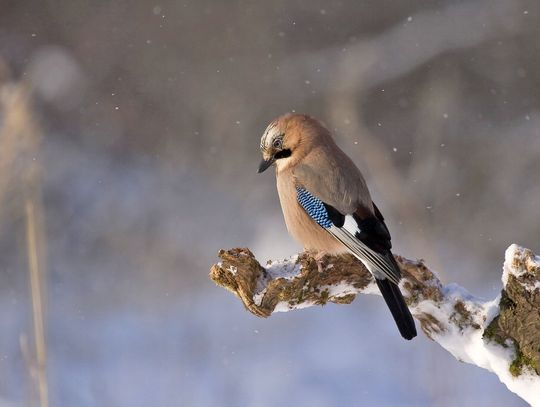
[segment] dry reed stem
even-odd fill
[[[28,197],[25,206],[27,233],[27,249],[31,291],[33,316],[33,324],[35,343],[36,361],[36,372],[39,398],[41,407],[48,407],[48,388],[46,370],[46,351],[44,321],[42,286],[39,263],[37,238],[35,206],[31,199]]]
[[[0,83],[0,202],[17,213],[21,212],[25,220],[26,234],[26,251],[29,273],[29,281],[32,307],[33,331],[34,345],[30,346],[26,335],[21,334],[21,351],[29,369],[32,382],[30,401],[42,407],[48,407],[48,385],[46,369],[45,310],[45,245],[41,200],[40,171],[37,158],[39,152],[41,136],[30,109],[30,90],[22,83],[9,82],[3,74]],[[35,351],[35,355],[31,354],[31,347]]]

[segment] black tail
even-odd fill
[[[375,279],[385,301],[390,310],[400,332],[403,338],[410,340],[416,336],[417,334],[414,321],[412,316],[397,285],[386,279],[381,279],[375,278]]]

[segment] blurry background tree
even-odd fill
[[[259,258],[275,258],[297,252],[299,247],[287,237],[271,175],[257,176],[259,138],[268,121],[286,111],[307,112],[323,120],[365,173],[393,233],[396,253],[425,259],[434,268],[479,295],[491,297],[498,292],[502,254],[512,241],[539,252],[540,230],[537,225],[540,188],[536,181],[540,172],[540,5],[537,1],[481,0],[463,2],[319,1],[133,1],[101,2],[48,0],[41,2],[3,0],[0,5],[0,55],[15,80],[32,90],[33,110],[44,134],[35,158],[39,164],[47,254],[45,334],[50,405],[248,405],[253,406],[306,405],[454,405],[458,403],[524,405],[491,375],[462,364],[423,339],[403,345],[379,298],[360,298],[350,307],[333,306],[258,321],[207,279],[207,268],[219,247],[250,246]],[[20,335],[32,332],[33,316],[28,274],[25,211],[9,186],[22,186],[25,172],[19,153],[0,151],[0,195],[0,405],[25,405],[30,401],[28,371],[20,345]],[[321,324],[329,328],[303,341],[305,333],[319,331]],[[0,128],[6,130],[6,112],[1,111]]]

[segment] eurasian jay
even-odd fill
[[[290,234],[307,250],[319,254],[337,254],[350,252],[362,262],[373,276],[391,312],[401,334],[408,341],[417,335],[413,318],[398,287],[401,276],[400,270],[391,252],[391,238],[382,214],[373,202],[362,174],[352,161],[335,143],[329,131],[317,120],[306,115],[286,114],[271,122],[262,136],[260,146],[263,158],[258,170],[259,174],[275,163],[278,194],[287,228]]]

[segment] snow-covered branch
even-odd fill
[[[456,284],[443,285],[434,273],[426,267],[422,260],[409,260],[400,256],[396,256],[404,277],[401,284],[402,291],[414,317],[418,320],[424,333],[454,355],[458,360],[473,364],[493,372],[512,391],[534,406],[540,404],[540,259],[528,249],[513,245],[507,248],[502,278],[503,286],[501,294],[493,300],[486,301],[472,295]],[[380,294],[369,272],[352,255],[326,256],[323,260],[323,272],[319,271],[315,260],[305,252],[283,261],[269,262],[265,267],[261,266],[249,249],[233,249],[219,252],[221,262],[212,266],[210,276],[215,283],[229,290],[239,297],[249,311],[260,317],[268,317],[274,312],[283,312],[331,302],[345,304],[351,303],[357,294]]]

